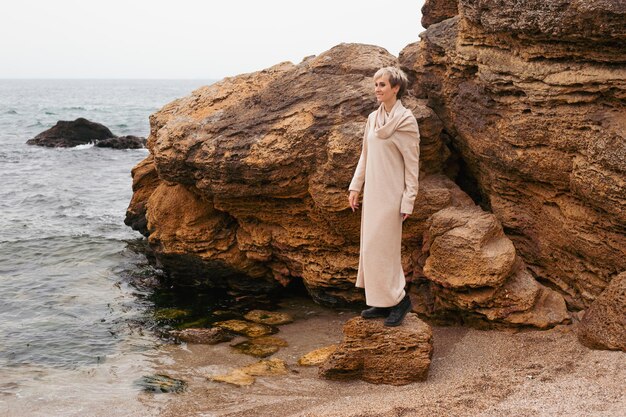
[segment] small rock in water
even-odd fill
[[[252,376],[251,376],[240,370],[235,370],[229,374],[217,375],[210,378],[210,379],[217,382],[223,382],[228,383],[239,386],[247,386],[252,384],[256,379]]]
[[[210,318],[206,317],[202,318],[187,322],[183,322],[179,324],[175,325],[175,327],[179,330],[183,330],[193,328],[202,328],[210,324]]]
[[[244,341],[230,346],[232,347],[241,353],[247,354],[253,356],[263,358],[267,357],[275,353],[279,350],[278,346],[267,345],[263,345],[255,344],[254,341]]]
[[[212,328],[190,328],[183,330],[176,330],[170,331],[170,335],[183,342],[195,344],[215,344],[232,340],[234,336],[230,334],[224,329],[220,327],[216,327]]]
[[[145,391],[158,393],[181,392],[186,388],[187,384],[185,381],[172,378],[166,375],[156,374],[157,375],[144,376],[139,380],[135,383]]]
[[[138,149],[145,148],[146,140],[144,137],[139,137],[131,135],[116,137],[99,140],[95,143],[96,147],[108,148],[121,149]]]
[[[302,366],[317,366],[321,364],[337,349],[338,345],[331,345],[329,346],[323,347],[312,351],[304,355],[298,360],[298,364]]]
[[[244,315],[245,319],[253,322],[271,325],[278,325],[292,323],[293,321],[292,316],[286,313],[277,312],[273,312],[265,310],[253,310]]]
[[[263,336],[261,337],[255,338],[251,340],[254,344],[259,345],[268,345],[273,346],[284,347],[288,346],[288,342],[285,340],[281,338],[272,336]]]
[[[101,124],[90,121],[84,118],[79,118],[73,121],[58,121],[56,125],[49,129],[40,133],[34,138],[27,141],[26,144],[50,147],[72,147],[110,138],[116,137],[107,127]]]
[[[255,380],[254,376],[284,375],[288,373],[288,368],[283,360],[275,359],[269,360],[262,360],[256,363],[235,369],[231,373],[212,377],[210,379],[217,382],[224,382],[240,386],[247,386],[252,384]]]
[[[250,337],[256,337],[263,336],[275,333],[279,330],[274,327],[267,325],[258,323],[254,323],[242,320],[233,319],[214,323],[215,326],[221,327],[231,331],[235,333],[244,335]]]
[[[288,369],[286,364],[283,360],[277,359],[271,359],[269,360],[262,360],[256,363],[239,368],[243,372],[249,375],[259,376],[284,375],[288,373]]]

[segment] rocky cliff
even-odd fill
[[[460,154],[460,171],[456,180],[486,209],[494,213],[535,276],[564,294],[571,309],[586,308],[618,273],[626,269],[626,114],[626,2],[615,0],[593,2],[556,0],[538,2],[458,0],[459,15],[431,25],[421,35],[421,41],[405,47],[399,61],[416,79],[413,89],[414,96],[425,99],[442,121],[453,152]]]
[[[359,156],[364,121],[376,105],[372,92],[372,74],[381,66],[400,64],[411,74],[413,88],[403,103],[414,111],[421,131],[421,174],[419,195],[413,216],[404,223],[403,262],[416,311],[426,316],[478,324],[550,326],[568,320],[563,294],[574,310],[592,300],[625,265],[624,154],[624,80],[620,49],[626,33],[615,18],[594,32],[566,31],[567,17],[585,22],[624,14],[611,3],[558,14],[559,19],[543,19],[543,13],[556,14],[555,10],[529,10],[517,30],[506,30],[501,10],[487,2],[459,1],[459,17],[437,16],[417,44],[408,45],[398,60],[380,47],[344,44],[297,64],[283,63],[262,71],[225,79],[166,105],[151,117],[150,156],[133,169],[133,196],[125,222],[146,235],[158,261],[175,281],[189,285],[197,283],[261,292],[273,291],[301,281],[316,301],[332,305],[363,301],[363,295],[353,287],[358,263],[359,217],[348,208],[346,191]],[[517,2],[511,2],[509,16],[525,16]],[[595,38],[607,48],[591,48]]]

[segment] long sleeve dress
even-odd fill
[[[365,289],[366,305],[377,307],[389,307],[397,305],[405,296],[404,286],[406,282],[401,263],[402,213],[411,214],[418,191],[419,161],[419,128],[414,116],[398,99],[388,115],[382,105],[368,116],[364,135],[361,155],[349,188],[350,191],[361,191],[364,186],[361,218],[360,255],[356,286]]]

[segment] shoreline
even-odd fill
[[[317,367],[306,368],[295,364],[301,355],[319,347],[340,342],[342,324],[353,316],[354,312],[335,312],[294,298],[282,311],[296,315],[295,323],[282,326],[278,335],[290,343],[270,358],[284,359],[290,371],[289,375],[261,377],[250,387],[240,387],[212,381],[206,378],[255,362],[259,359],[230,351],[229,342],[218,345],[168,345],[165,362],[156,365],[156,371],[186,380],[190,385],[186,392],[171,396],[142,394],[144,405],[159,408],[158,414],[165,417],[196,415],[240,417],[266,416],[341,417],[470,415],[475,416],[545,416],[566,415],[621,416],[626,406],[626,398],[621,381],[626,380],[626,367],[621,366],[626,358],[625,352],[590,350],[579,343],[574,332],[575,324],[558,326],[549,330],[479,330],[471,328],[433,326],[434,352],[428,378],[425,382],[396,387],[370,384],[360,381],[339,382],[320,379],[317,375]]]

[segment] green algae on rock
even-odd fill
[[[244,335],[250,337],[256,337],[263,336],[276,333],[278,330],[277,328],[267,325],[259,323],[254,323],[242,320],[233,319],[214,323],[215,326],[221,327],[231,331],[238,334]]]
[[[244,341],[230,346],[241,353],[257,357],[264,358],[270,356],[278,351],[280,347],[272,345],[255,344],[254,339],[250,341]]]
[[[191,310],[172,308],[162,308],[156,310],[154,315],[157,320],[177,320],[187,316],[191,314]]]
[[[288,368],[284,360],[276,359],[270,359],[268,360],[262,360],[253,364],[248,365],[243,367],[239,369],[249,375],[258,376],[284,375],[288,373]]]
[[[176,329],[182,330],[194,328],[200,328],[206,326],[211,323],[211,319],[208,317],[204,317],[202,318],[197,319],[190,321],[185,321],[175,325]]]
[[[141,387],[145,391],[158,393],[183,392],[188,384],[183,380],[175,379],[163,374],[156,374],[154,375],[144,376],[135,382],[136,385]]]
[[[288,342],[285,340],[281,338],[273,336],[260,336],[262,337],[258,337],[251,340],[254,344],[261,345],[269,345],[273,346],[284,347],[288,346]]]
[[[176,330],[170,331],[170,335],[183,342],[195,344],[215,344],[232,340],[235,337],[223,328],[219,327],[214,327],[212,328],[190,328],[182,330]]]
[[[273,312],[265,310],[253,310],[244,315],[244,319],[254,322],[263,324],[274,325],[288,324],[293,322],[293,318],[289,314],[285,313],[277,312]]]

